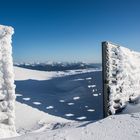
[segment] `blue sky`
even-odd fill
[[[101,41],[108,40],[122,45],[137,51],[140,51],[140,0],[0,0],[0,24],[9,25],[13,26],[15,29],[15,33],[13,37],[13,56],[15,62],[20,62],[47,61],[73,61],[96,62],[101,62]]]

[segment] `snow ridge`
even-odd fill
[[[11,27],[0,25],[0,138],[2,138],[14,136],[16,135],[15,126],[15,93],[14,76],[13,67],[12,52],[12,48],[11,43],[12,43],[11,39],[12,35],[14,32],[13,28]]]

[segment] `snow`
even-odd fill
[[[17,94],[16,92],[16,97],[21,97],[23,95],[21,94]]]
[[[89,109],[86,111],[93,112],[96,110],[94,109]]]
[[[128,114],[140,112],[140,104],[129,104],[126,106],[128,107],[123,110],[123,114]]]
[[[69,122],[61,123],[54,123],[54,125],[53,126],[48,124],[49,125],[44,126],[37,131],[37,130],[31,133],[26,134],[19,137],[8,139],[9,140],[37,140],[35,139],[41,140],[45,140],[47,137],[47,140],[94,140],[92,139],[99,140],[139,140],[140,138],[140,113],[131,113],[133,114],[117,115],[113,116],[113,115],[108,117],[108,118],[95,122],[91,122],[77,123],[73,122],[67,123]],[[48,129],[47,126],[54,129]],[[84,119],[84,115],[83,117],[79,118],[80,119]]]
[[[12,39],[12,34],[14,33],[14,29],[11,27],[0,25],[0,138],[4,138],[9,137],[16,136],[17,134],[15,130],[15,93],[14,76],[13,67],[12,52],[12,48],[11,44],[12,42],[11,37]]]
[[[47,106],[49,107],[46,107],[46,109],[53,109],[55,107],[51,106]]]
[[[96,88],[99,88],[97,92],[102,92],[101,85],[101,71],[96,71],[78,74],[77,75],[76,71],[74,75],[72,75],[68,72],[62,72],[65,74],[63,75],[67,74],[67,76],[63,76],[60,75],[56,77],[55,76],[47,80],[37,80],[40,79],[41,73],[47,73],[43,75],[47,75],[49,73],[46,71],[42,71],[32,70],[32,73],[36,73],[39,72],[38,77],[34,77],[37,75],[35,75],[31,77],[31,70],[22,68],[14,67],[16,69],[15,73],[15,77],[20,77],[20,80],[15,80],[16,88],[17,101],[21,102],[45,112],[50,114],[72,120],[77,120],[77,117],[85,116],[87,117],[86,121],[95,120],[102,118],[103,114],[102,107],[102,96],[98,97],[94,97],[92,91],[92,89],[88,89],[89,82],[85,78],[94,77],[90,84],[91,86],[92,84],[97,85]],[[88,113],[84,106],[89,106],[89,108],[93,108],[97,110],[93,113],[93,114],[89,112]],[[74,116],[68,118],[65,114],[74,114]],[[74,81],[74,79],[78,79],[80,78],[85,80],[79,81]],[[96,115],[93,119],[92,115]],[[26,75],[26,81],[24,75]],[[29,78],[33,79],[35,80],[29,80],[31,79]],[[20,74],[20,76],[17,75]],[[46,79],[48,78],[43,78]]]
[[[69,106],[74,105],[74,103],[68,103]]]
[[[93,96],[97,97],[99,95],[97,94],[93,94]]]
[[[24,134],[28,132],[28,133],[39,129],[45,125],[54,124],[52,123],[57,123],[60,122],[58,123],[66,122],[64,123],[68,122],[68,120],[58,117],[53,116],[43,112],[44,111],[38,111],[40,110],[31,107],[25,104],[24,104],[17,102],[16,103],[16,127],[17,131],[20,135],[23,134]],[[23,120],[25,121],[20,121]]]
[[[57,71],[53,72],[55,71],[51,72],[53,71],[43,71],[33,70],[22,68],[15,66],[14,65],[14,70],[16,74],[15,76],[15,80],[17,81],[26,80],[32,79],[33,80],[47,80],[51,79],[55,77],[60,77],[70,75],[72,75],[84,73],[88,73],[97,71],[101,71],[101,69],[83,69],[76,71],[78,70],[69,70],[66,72],[61,71],[55,72]],[[79,81],[84,79],[76,79],[73,81]],[[22,76],[21,74],[22,72]]]
[[[68,117],[74,116],[75,115],[70,113],[68,114],[64,114]]]
[[[44,139],[51,140],[104,140],[139,140],[140,138],[140,108],[139,104],[135,105],[128,105],[121,115],[113,115],[101,120],[97,121],[84,121],[87,117],[83,115],[76,118],[80,121],[80,122],[69,120],[46,113],[30,106],[16,102],[16,129],[20,136],[18,137],[5,139],[8,140],[46,140]],[[92,108],[87,105],[85,105],[85,110],[90,113],[96,112],[95,108]],[[74,114],[70,112],[65,114],[66,117],[72,117],[76,114]],[[48,108],[53,109],[53,106],[49,105]],[[78,96],[73,96],[72,98],[73,100],[73,97],[80,97],[80,95]],[[62,99],[62,101],[66,101],[64,100]],[[23,120],[25,121],[20,121]]]
[[[41,105],[41,103],[39,102],[33,102],[33,104],[37,105]]]
[[[73,97],[73,100],[79,100],[81,98],[77,96],[78,97]]]
[[[140,57],[140,53],[132,51],[131,50],[111,43],[107,43],[107,49],[108,63],[107,61],[108,66],[107,66],[109,70],[108,74],[109,84],[110,94],[109,99],[110,101],[109,106],[109,110],[110,110],[112,114],[114,114],[118,111],[121,110],[126,107],[129,102],[134,103],[138,103],[140,98]]]
[[[83,120],[87,118],[84,116],[80,117],[77,117],[78,120]]]
[[[15,76],[15,80],[19,81],[20,80],[26,80],[30,79],[35,80],[48,80],[52,78],[52,77],[56,77],[57,73],[55,72],[50,72],[40,71],[27,69],[14,66],[14,70],[16,74]]]
[[[31,99],[29,98],[23,98],[23,100],[28,101]]]
[[[87,78],[85,79],[87,80],[91,80],[93,78],[89,77]]]
[[[74,81],[82,81],[86,79],[84,79],[74,79]]]
[[[0,125],[0,134],[3,134],[3,137],[7,137],[14,136],[13,138],[9,138],[6,140],[46,140],[44,139],[51,140],[100,140],[104,139],[105,140],[140,140],[140,104],[128,104],[127,107],[123,110],[123,114],[117,115],[112,115],[104,119],[96,121],[86,121],[87,117],[86,114],[81,114],[77,116],[71,111],[74,106],[78,104],[83,98],[82,94],[70,95],[73,93],[77,93],[77,88],[73,90],[73,85],[69,82],[73,82],[77,87],[78,83],[85,83],[89,85],[85,85],[87,90],[91,90],[91,96],[88,98],[94,97],[92,98],[96,99],[100,96],[97,95],[102,95],[101,91],[97,90],[98,85],[90,81],[90,85],[87,80],[94,80],[97,78],[95,77],[90,78],[88,74],[86,77],[82,77],[78,78],[74,76],[74,79],[83,79],[81,80],[76,80],[70,79],[67,84],[65,80],[61,85],[58,80],[57,87],[62,92],[63,86],[67,91],[71,90],[70,94],[60,99],[55,93],[55,95],[58,101],[61,105],[61,111],[65,103],[71,110],[66,110],[65,114],[64,114],[63,118],[56,115],[52,115],[42,111],[36,108],[43,106],[42,100],[33,100],[33,95],[29,91],[26,97],[22,92],[16,92],[17,98],[21,98],[26,103],[33,103],[29,105],[34,105],[35,108],[23,103],[16,102],[16,111],[15,109],[16,117],[15,123],[16,125],[16,129],[19,135],[19,136],[15,136],[15,131],[11,130],[14,128],[9,129],[9,127],[4,125]],[[68,75],[75,75],[81,73],[85,73],[92,72],[96,70],[84,70],[80,72],[74,70],[66,72],[48,72],[42,71],[32,70],[16,67],[14,67],[15,73],[15,80],[19,82],[23,81],[26,82],[30,79],[40,82],[39,86],[43,84],[43,86],[47,84],[46,81],[58,77],[62,77]],[[85,111],[90,114],[95,113],[97,108],[92,107],[86,102],[82,103],[82,105],[78,107],[84,112]],[[55,101],[54,104],[50,104],[45,106],[45,110],[50,111],[57,111]],[[8,117],[1,112],[0,117],[2,119]],[[76,121],[64,119],[67,118],[75,117]],[[78,87],[82,93],[84,87]],[[42,89],[40,87],[36,87],[40,90]],[[134,72],[135,79],[137,78]],[[28,88],[24,90],[27,92]],[[1,95],[0,98],[4,98]],[[136,79],[136,84],[138,84],[137,81]],[[92,93],[94,89],[94,94]],[[83,105],[84,108],[81,109]],[[132,61],[130,64],[134,62]],[[95,117],[93,114],[93,118]]]
[[[63,100],[59,100],[59,102],[64,103],[66,101]]]
[[[92,88],[96,87],[96,85],[88,85],[88,88]]]

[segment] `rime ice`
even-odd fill
[[[107,43],[107,55],[108,59],[107,66],[109,71],[108,72],[108,76],[109,96],[109,109],[111,113],[111,114],[115,114],[117,112],[121,110],[127,106],[128,102],[137,103],[139,102],[140,94],[140,53],[132,51],[126,48],[116,45],[109,43]]]
[[[0,138],[4,138],[14,136],[16,135],[15,126],[15,91],[14,78],[13,67],[12,52],[12,48],[11,43],[12,43],[11,39],[12,35],[14,32],[13,28],[11,27],[0,25]]]

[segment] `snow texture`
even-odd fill
[[[15,74],[16,72],[15,79],[16,81],[27,80],[31,79],[34,80],[47,80],[58,77],[62,77],[71,75],[80,74],[88,73],[92,72],[101,71],[101,69],[97,69],[93,68],[91,69],[87,69],[71,70],[67,70],[66,72],[64,71],[44,71],[34,70],[23,68],[22,68],[15,66],[14,68]],[[81,81],[85,79],[83,79],[76,79],[73,81]],[[21,75],[22,72],[22,77]]]
[[[101,120],[97,121],[86,121],[84,120],[86,116],[83,115],[79,116],[77,120],[80,119],[84,119],[81,121],[76,122],[78,121],[67,120],[63,118],[52,115],[49,114],[27,105],[22,103],[16,102],[16,127],[17,131],[20,136],[18,137],[5,139],[8,140],[140,140],[140,104],[135,105],[131,104],[128,104],[127,108],[122,112],[125,114],[117,115],[113,115]],[[90,107],[89,105],[84,105],[88,113],[96,112],[95,108]],[[68,112],[70,113],[64,114],[68,117],[73,117],[75,114],[72,112]],[[14,73],[19,77],[24,78],[24,74],[17,72],[19,73]],[[94,77],[98,74],[96,73],[93,77],[94,81],[98,80]],[[20,96],[25,97],[22,93],[17,95]],[[78,95],[73,97],[80,97],[80,94],[76,94]],[[34,96],[35,95],[31,95],[31,101]],[[24,72],[25,69],[23,69],[23,73],[28,72],[26,71]],[[30,78],[30,70],[28,74]],[[67,100],[61,100],[65,102]],[[65,108],[61,108],[62,111]],[[96,83],[96,87],[98,86]],[[87,104],[86,99],[85,102]],[[41,93],[41,89],[40,92],[38,93]],[[17,75],[20,74],[20,76]],[[101,92],[98,93],[101,94]],[[94,114],[93,117],[95,117]],[[41,77],[41,72],[40,75]]]
[[[16,89],[17,101],[21,102],[36,108],[40,110],[56,116],[62,117],[66,119],[73,120],[80,120],[76,118],[84,116],[86,117],[86,121],[95,120],[101,119],[103,115],[102,104],[102,96],[93,96],[93,94],[92,90],[94,89],[95,91],[94,94],[98,94],[102,92],[102,87],[101,83],[102,79],[102,73],[100,70],[99,72],[95,71],[89,73],[89,71],[87,70],[83,70],[81,74],[75,72],[75,75],[71,75],[71,72],[62,72],[65,74],[62,76],[58,74],[60,73],[54,72],[50,77],[49,74],[53,73],[52,72],[33,70],[23,68],[15,67],[14,66],[15,74],[15,79]],[[95,109],[95,111],[94,112],[86,111],[89,109]],[[83,79],[85,80],[79,81],[75,81],[75,79]],[[92,80],[88,80],[85,79],[89,77],[92,77]],[[88,88],[89,85],[94,85],[93,87]],[[65,114],[75,114],[73,115],[67,115]],[[85,106],[89,106],[86,109]],[[28,80],[30,79],[35,79],[33,80]],[[68,75],[69,76],[64,76],[64,75]],[[96,89],[97,89],[99,90],[97,92]],[[94,87],[95,85],[96,87],[95,89]]]
[[[16,102],[16,113],[17,117],[16,122],[18,131],[21,135],[18,137],[5,139],[8,140],[139,140],[140,138],[140,113],[134,113],[130,112],[130,114],[114,115],[108,117],[102,120],[94,122],[78,122],[65,120],[65,119],[50,115],[46,113],[40,111],[27,105]],[[68,116],[72,116],[74,114],[67,114]],[[33,114],[31,115],[22,115],[24,114]],[[26,121],[21,121],[21,120],[25,120]]]
[[[13,28],[11,27],[0,25],[0,138],[2,138],[14,136],[16,135],[15,126],[15,91],[14,78],[13,67],[12,52],[12,48],[11,43],[12,43],[11,39],[12,35],[14,32]]]
[[[109,90],[109,110],[111,113],[112,114],[119,112],[126,107],[128,103],[139,103],[140,95],[140,53],[132,51],[131,50],[111,43],[107,43],[107,54],[108,60],[107,64],[108,70],[108,74],[109,84],[108,82]]]

